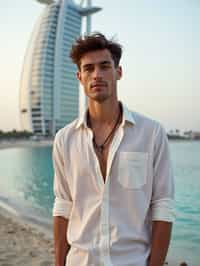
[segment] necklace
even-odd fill
[[[95,140],[95,137],[93,137],[93,143],[96,150],[102,155],[107,142],[108,142],[108,141],[114,133],[121,118],[121,109],[120,107],[120,111],[117,119],[113,128],[109,134],[101,145],[98,145]],[[89,123],[91,127],[91,122],[89,117]]]

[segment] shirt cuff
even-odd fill
[[[53,212],[53,216],[61,216],[67,219],[69,219],[72,207],[72,202],[67,200],[56,197],[54,203]]]
[[[159,220],[159,221],[174,222],[176,218],[176,215],[174,205],[174,200],[167,198],[162,199],[156,200],[151,203],[152,213],[152,221]]]

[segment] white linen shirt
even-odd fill
[[[152,221],[156,220],[173,222],[175,217],[174,208],[174,182],[170,160],[167,136],[160,124],[135,112],[131,112],[123,104],[123,120],[116,132],[110,145],[108,157],[106,179],[104,184],[98,159],[93,148],[93,134],[91,129],[87,127],[86,114],[71,123],[57,132],[54,142],[53,151],[53,159],[55,175],[54,182],[55,201],[53,211],[53,216],[62,216],[69,220],[67,233],[66,237],[71,247],[66,260],[66,266],[146,266],[151,246],[151,237]]]

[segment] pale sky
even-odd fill
[[[123,46],[123,55],[121,63],[123,70],[123,78],[119,83],[119,98],[131,109],[155,119],[162,123],[167,130],[178,128],[182,130],[200,130],[200,77],[199,73],[200,65],[200,2],[196,0],[170,0],[166,1],[160,0],[93,0],[93,5],[102,7],[103,11],[94,15],[92,21],[92,31],[102,31],[108,38],[114,36]],[[45,7],[33,0],[8,0],[1,1],[0,14],[0,29],[1,35],[0,58],[0,130],[20,129],[19,118],[19,95],[20,79],[25,52],[35,23]]]

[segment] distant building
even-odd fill
[[[192,130],[188,130],[190,131],[186,131],[183,133],[186,139],[192,139],[192,132],[193,134]]]
[[[46,5],[43,13],[36,25],[31,38],[27,51],[24,63],[20,88],[20,117],[22,130],[27,130],[39,135],[54,135],[62,127],[73,120],[79,114],[79,84],[76,78],[76,67],[71,61],[69,57],[69,53],[71,46],[74,41],[81,33],[82,17],[86,16],[88,19],[87,32],[90,27],[90,15],[102,9],[91,6],[91,0],[87,0],[87,6],[83,6],[84,1],[79,5],[72,0],[62,0],[58,1],[48,0],[37,0]]]
[[[179,129],[175,129],[177,130],[170,130],[167,135],[168,135],[168,138],[171,139],[183,139],[184,138],[183,133],[182,135]]]
[[[195,131],[197,132],[192,132],[192,139],[196,140],[200,140],[200,132]]]
[[[177,129],[175,130],[170,130],[167,134],[169,139],[173,139],[190,140],[200,140],[200,132],[189,130],[190,131],[181,132],[181,131]]]

